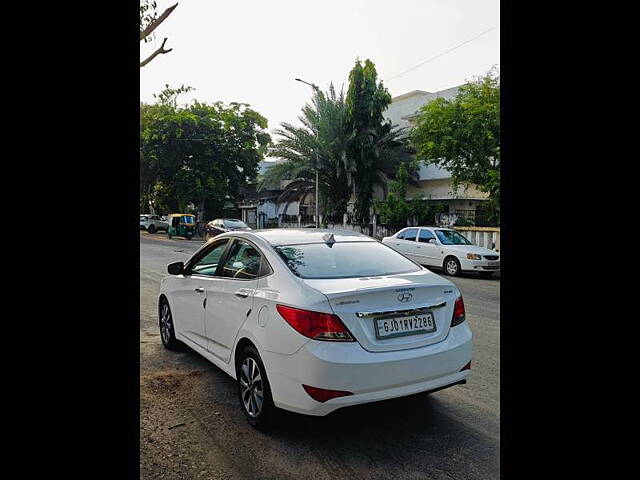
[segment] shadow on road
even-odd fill
[[[210,369],[203,371],[200,387],[191,389],[190,411],[200,418],[207,431],[214,432],[218,445],[227,443],[220,422],[233,425],[234,431],[241,435],[243,448],[235,451],[235,460],[242,463],[245,449],[254,454],[260,452],[261,471],[267,470],[284,478],[289,477],[285,472],[293,461],[297,471],[312,471],[322,464],[323,474],[318,473],[314,478],[432,478],[480,478],[499,478],[499,453],[496,441],[475,429],[457,415],[458,411],[444,392],[417,395],[340,409],[325,417],[315,417],[280,411],[275,425],[266,432],[257,431],[248,425],[238,403],[236,382],[211,364]],[[186,347],[182,354],[199,364],[200,355]],[[210,411],[213,406],[219,412],[215,415]],[[451,389],[465,389],[467,386],[456,386]]]
[[[486,277],[480,275],[480,274],[472,272],[461,272],[458,277],[453,277],[445,273],[444,269],[439,268],[435,267],[426,267],[432,272],[445,278],[452,280],[456,278],[464,278],[481,280],[494,281],[500,281],[500,275],[496,274]]]

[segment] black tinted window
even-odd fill
[[[419,267],[402,255],[388,247],[377,242],[342,242],[331,244],[305,244],[274,247],[293,273],[303,278],[342,278],[387,275],[417,271]]]
[[[224,227],[227,228],[247,228],[247,225],[243,222],[239,220],[224,220]]]
[[[419,242],[422,242],[427,243],[429,239],[436,238],[430,230],[421,229],[420,231],[419,238]]]

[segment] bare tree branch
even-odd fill
[[[164,49],[164,46],[168,38],[164,38],[164,39],[161,46],[142,62],[140,64],[140,68],[144,67],[147,64],[153,60],[156,56],[160,54],[164,54],[169,52],[172,51],[172,48],[167,50]]]
[[[144,40],[147,36],[151,34],[173,11],[178,5],[177,2],[176,4],[166,9],[160,16],[147,26],[144,30],[140,32],[140,41]]]

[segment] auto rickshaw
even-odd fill
[[[167,230],[168,237],[172,239],[172,236],[181,236],[189,240],[194,236],[196,224],[195,219],[195,215],[189,214],[181,214],[172,214],[168,216],[168,220],[169,226]]]

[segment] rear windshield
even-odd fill
[[[392,249],[377,242],[341,242],[330,245],[325,243],[279,246],[275,248],[292,272],[299,277],[313,279],[358,277],[386,275],[413,272],[420,270],[417,265]]]
[[[243,222],[239,220],[224,220],[224,224],[226,228],[247,228],[247,225]]]

